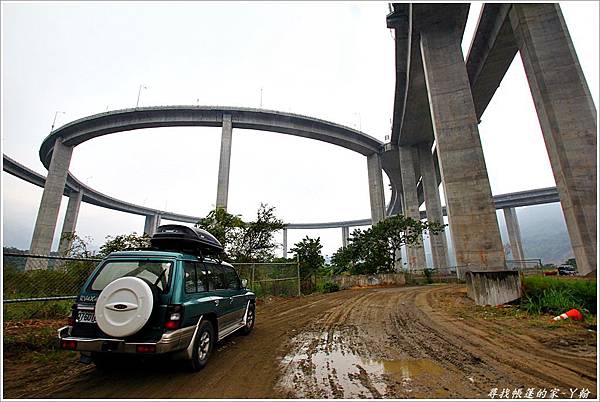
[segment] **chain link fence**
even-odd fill
[[[233,265],[241,279],[246,279],[248,282],[248,286],[259,298],[265,295],[284,296],[300,296],[300,274],[298,262],[288,262],[286,263],[234,263]]]
[[[3,253],[3,303],[7,304],[11,303],[75,299],[88,276],[101,260],[94,258],[67,258],[10,253]],[[299,266],[297,262],[279,263],[260,263],[243,263],[233,264],[240,278],[248,280],[248,287],[254,291],[259,297],[266,295],[285,296],[296,296],[300,294]]]
[[[530,275],[539,275],[543,274],[544,269],[541,259],[525,259],[523,260],[508,260],[506,261],[508,269],[517,270],[527,276]]]
[[[13,303],[29,301],[39,301],[75,299],[86,279],[100,261],[100,259],[90,258],[68,258],[9,253],[3,253],[3,303]]]

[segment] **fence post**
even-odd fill
[[[300,298],[301,294],[301,287],[300,272],[300,268],[299,255],[300,254],[296,253],[297,264],[297,268],[298,286],[298,295]]]
[[[251,288],[254,292],[255,290],[254,286],[255,270],[255,265],[256,264],[252,263],[251,284]]]

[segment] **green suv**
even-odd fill
[[[151,240],[152,247],[148,249],[112,253],[101,262],[86,281],[73,307],[68,325],[58,330],[61,348],[80,351],[82,362],[93,362],[98,366],[108,366],[118,355],[167,355],[186,360],[192,370],[197,371],[206,365],[216,342],[237,331],[247,335],[252,331],[255,320],[255,295],[246,288],[246,280],[240,280],[232,265],[221,261],[217,256],[222,250],[220,243],[206,231],[179,225],[162,225]]]

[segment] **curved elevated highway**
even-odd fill
[[[154,209],[122,201],[99,192],[85,185],[72,177],[67,182],[63,195],[69,196],[74,192],[83,192],[83,201],[97,206],[128,213],[146,216],[159,215],[162,219],[188,223],[196,223],[201,217]],[[537,189],[503,194],[494,196],[494,201],[497,209],[511,208],[559,202],[558,192],[555,187]],[[3,154],[3,170],[14,176],[37,186],[44,188],[46,177],[30,169]],[[287,229],[321,229],[372,225],[371,218],[351,220],[324,222],[300,223],[285,223]],[[421,211],[423,219],[426,211]]]

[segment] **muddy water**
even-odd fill
[[[406,358],[391,360],[377,360],[369,351],[366,344],[356,344],[356,330],[337,330],[323,333],[309,331],[298,334],[291,342],[294,346],[290,353],[282,359],[283,374],[278,385],[286,391],[299,397],[309,398],[313,397],[326,398],[379,398],[392,396],[389,391],[393,391],[393,395],[397,394],[399,385],[406,394],[411,395],[413,380],[432,382],[446,370],[431,360]],[[441,388],[438,393],[440,397],[446,393]]]

